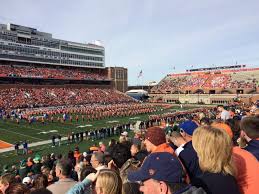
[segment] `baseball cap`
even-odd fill
[[[87,156],[87,152],[83,152],[83,156],[86,157]]]
[[[27,177],[23,178],[23,179],[22,183],[25,184],[29,184],[33,181],[32,180],[30,177]]]
[[[191,136],[192,136],[194,131],[198,126],[196,123],[190,120],[186,121],[185,121],[179,125],[180,130],[181,129],[186,133]]]
[[[132,182],[143,181],[150,179],[153,179],[159,181],[163,181],[173,183],[182,183],[184,179],[184,172],[182,166],[177,158],[170,153],[166,152],[157,152],[151,154],[145,159],[143,164],[140,169],[140,170],[132,172],[129,172],[128,176],[128,180]]]

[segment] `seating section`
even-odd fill
[[[209,89],[218,88],[224,89],[229,88],[235,89],[242,88],[254,88],[258,86],[259,74],[259,69],[253,69],[252,68],[250,72],[248,68],[242,71],[227,71],[221,70],[223,71],[205,72],[198,72],[178,74],[170,74],[160,81],[157,85],[152,88],[152,93],[165,93],[169,91],[172,92],[172,91],[189,90],[211,88]]]
[[[94,70],[83,68],[79,69],[75,68],[73,70],[61,68],[40,67],[32,66],[11,65],[0,65],[0,77],[15,77],[34,78],[55,79],[61,79],[82,80],[104,80],[108,79],[107,76],[102,73],[98,72],[99,73],[92,71]]]

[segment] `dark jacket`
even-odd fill
[[[35,174],[40,174],[41,172],[42,163],[35,163],[37,164],[33,164],[32,168],[31,166],[31,171]]]
[[[136,160],[141,162],[142,163],[148,154],[148,152],[144,150],[140,150],[134,157],[135,160],[136,158]]]
[[[193,185],[197,187],[201,187],[209,194],[240,194],[240,192],[236,181],[234,177],[230,175],[225,175],[221,173],[211,173],[205,172],[207,173],[203,173],[201,176],[194,179],[193,178],[192,185]]]
[[[174,193],[177,194],[206,194],[206,192],[201,188],[197,188],[194,186],[190,186],[192,185],[188,186],[187,187],[176,192]]]
[[[28,176],[26,175],[29,173],[29,169],[26,165],[26,167],[20,167],[19,171],[18,169],[18,173],[20,176],[22,180],[23,178]]]
[[[183,164],[186,169],[187,172],[191,180],[196,177],[201,175],[202,173],[202,172],[199,166],[199,163],[197,154],[193,147],[192,142],[193,141],[190,141],[183,146],[184,150],[180,152],[179,157]]]
[[[259,140],[254,139],[248,142],[248,146],[244,148],[246,150],[254,155],[257,159],[259,162]]]

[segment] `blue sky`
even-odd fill
[[[78,42],[91,42],[95,40],[102,40],[106,50],[106,66],[123,66],[128,68],[129,76],[129,85],[145,84],[151,81],[160,81],[167,73],[182,72],[191,67],[207,67],[215,65],[243,64],[259,65],[259,0],[248,1],[240,0],[217,0],[213,1],[205,0],[111,0],[25,0],[0,0],[0,23],[14,23],[34,27],[39,30],[52,33],[53,37]],[[139,80],[137,76],[142,69],[143,77]]]

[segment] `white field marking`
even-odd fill
[[[46,134],[59,132],[56,130],[51,130],[49,131],[43,131],[37,134]]]
[[[129,120],[139,119],[141,117],[133,117],[128,119],[131,119]]]
[[[118,123],[119,121],[114,120],[113,121],[109,121],[106,123]]]
[[[28,137],[39,140],[43,140],[44,139],[34,137],[29,135],[27,135],[20,133],[9,130],[8,130],[1,128],[0,129],[1,130],[6,131],[12,133],[20,135],[26,137]]]
[[[27,126],[20,126],[23,127],[26,129],[29,128],[27,129],[31,129],[43,132],[44,131],[33,127]],[[17,126],[17,124],[9,122],[8,124],[9,124]]]
[[[86,124],[88,125],[82,125],[75,127],[77,128],[81,128],[94,126],[90,124]]]
[[[50,132],[43,131],[41,132],[37,133],[39,134],[48,134]]]
[[[51,130],[48,132],[53,133],[59,132],[56,130]]]

